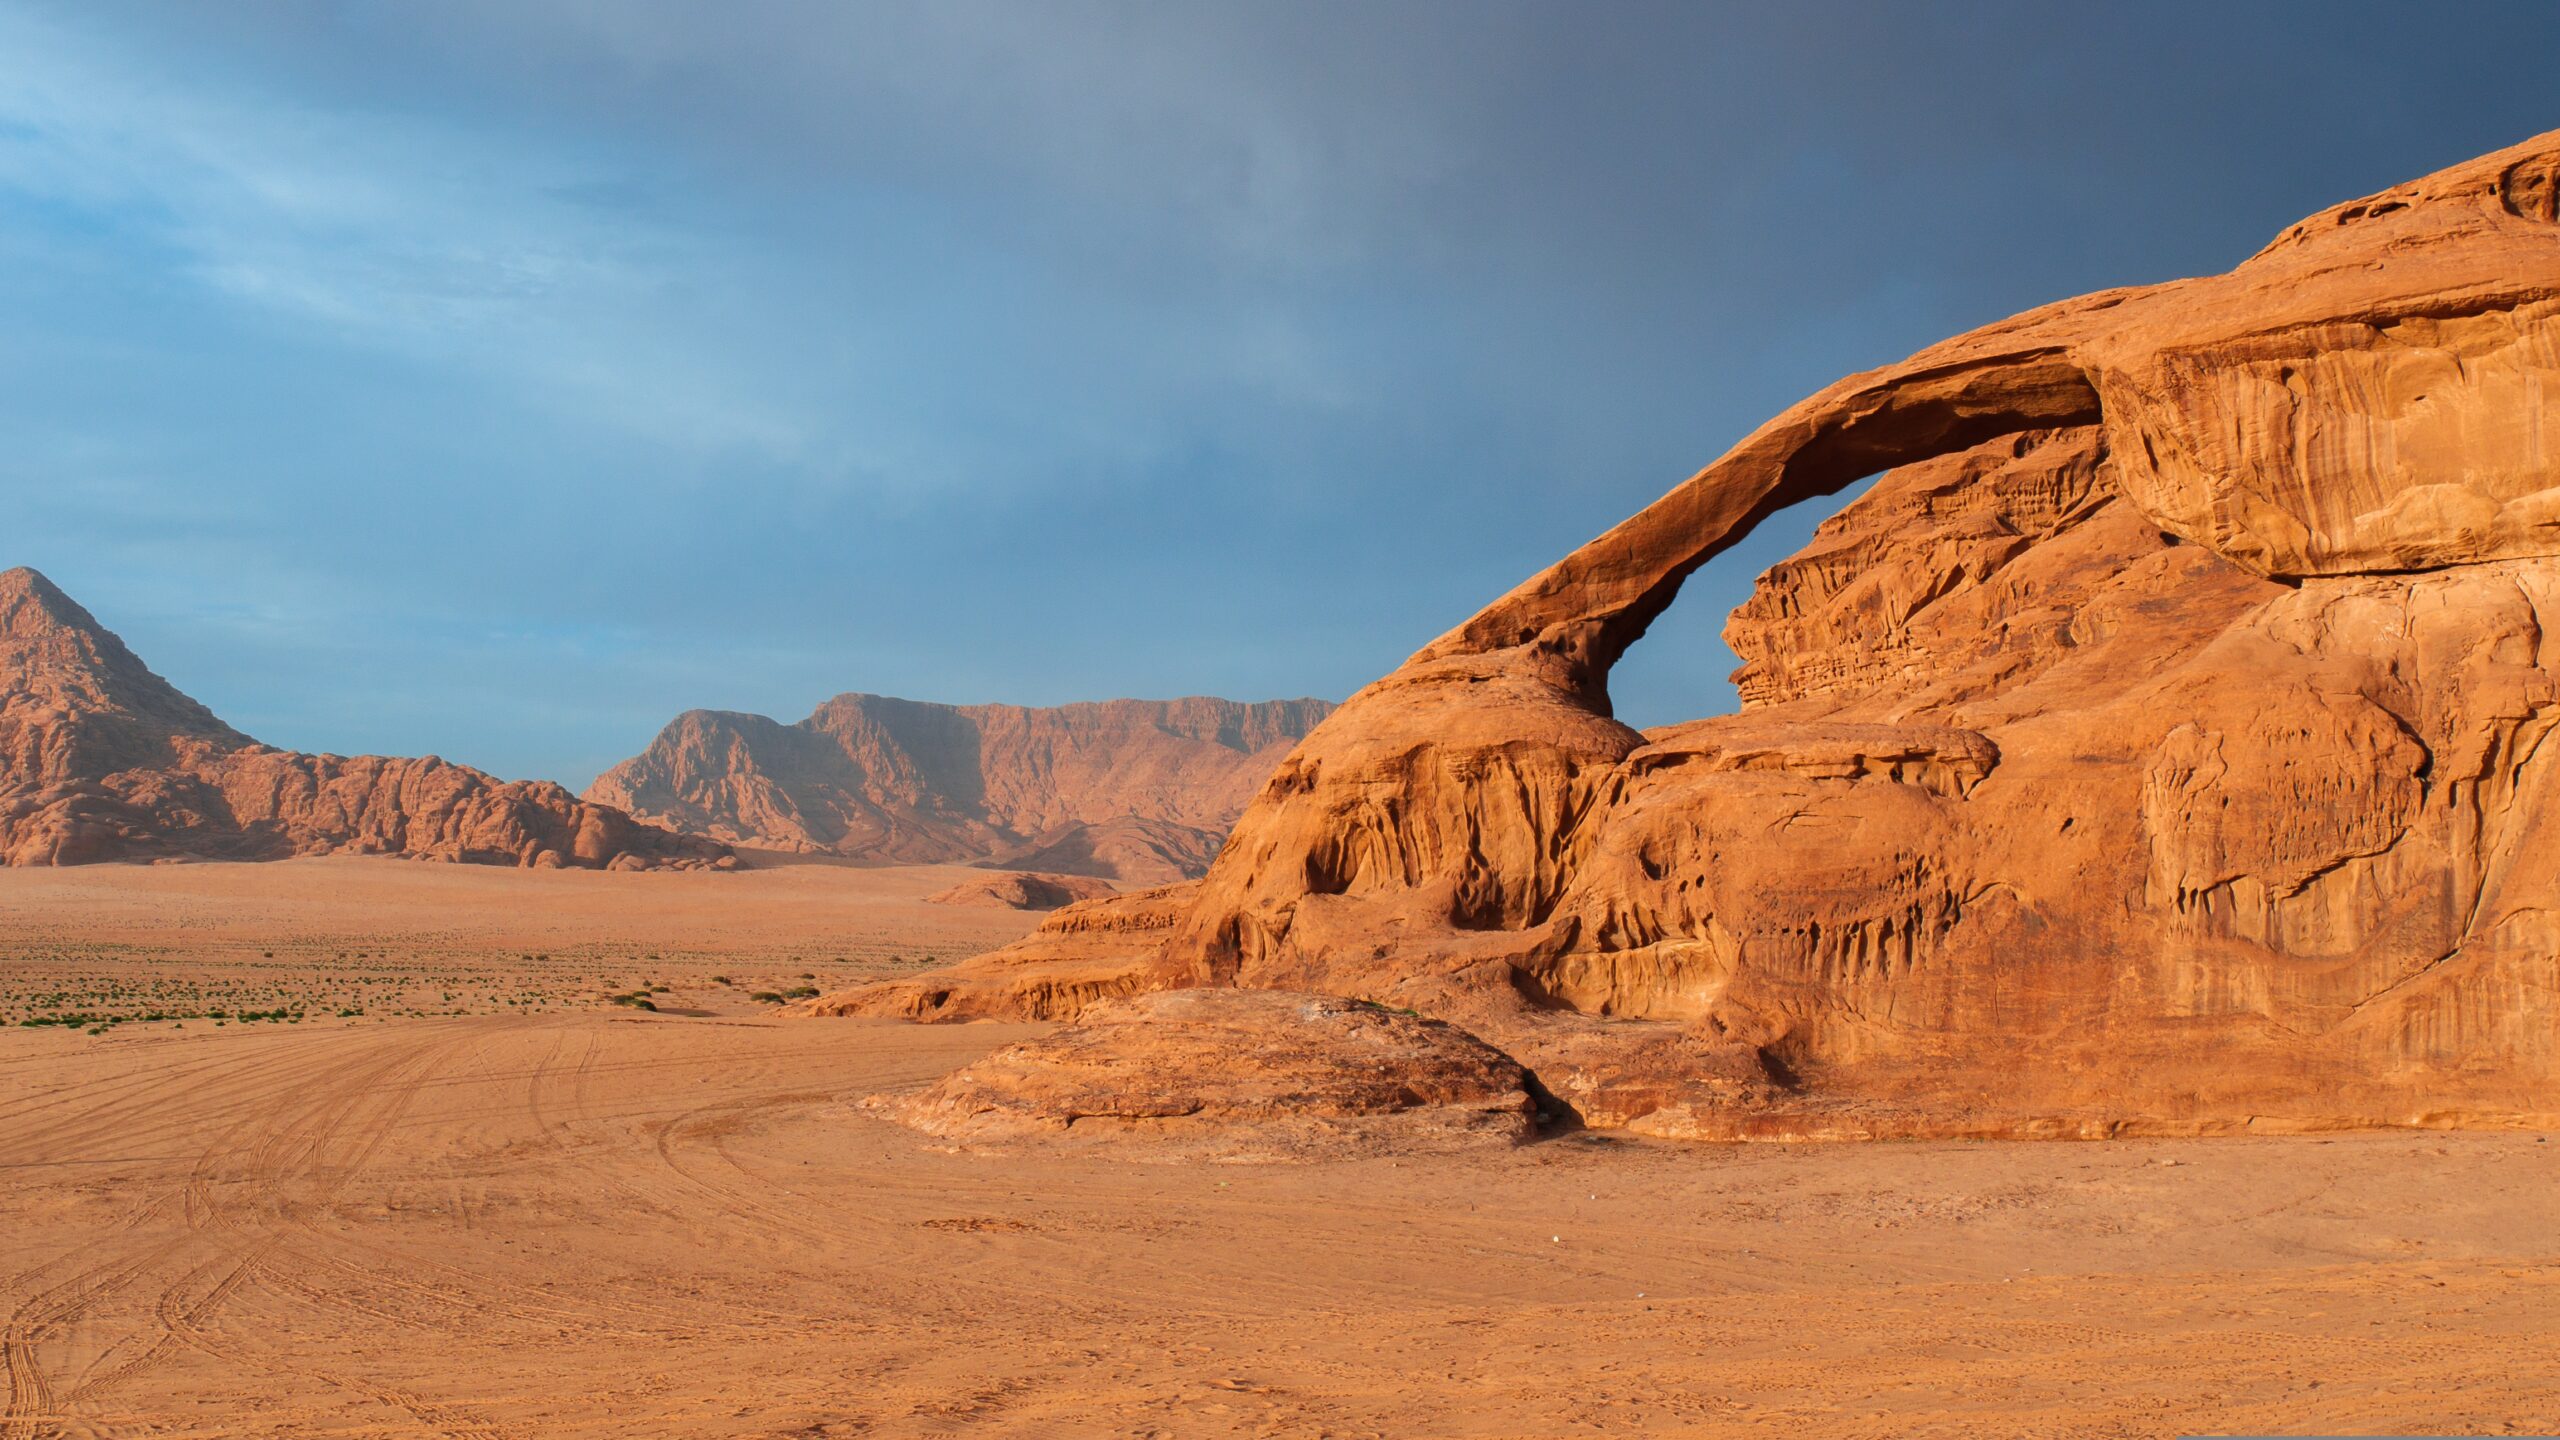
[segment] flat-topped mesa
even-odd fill
[[[730,864],[727,847],[645,825],[612,808],[582,803],[554,783],[508,782],[431,757],[420,759],[299,754],[259,745],[154,673],[114,634],[40,574],[23,568],[0,573],[0,864],[57,865],[126,859],[266,859],[317,853],[358,853],[542,867],[690,868]]]
[[[2560,225],[2553,220],[2560,131],[2303,221],[2230,273],[2072,299],[1969,333],[1807,397],[1655,503],[1512,590],[1349,700],[1280,763],[1166,933],[1149,929],[1049,931],[954,970],[830,1000],[828,1009],[936,1018],[1007,1013],[1008,1000],[1185,984],[1355,994],[1453,1020],[1514,1054],[1588,1120],[1684,1135],[2025,1134],[2501,1121],[2560,1113],[2560,837],[2539,819],[2560,795],[2560,661],[2545,644],[2560,596]],[[1772,512],[1885,473],[1733,617],[1746,711],[1643,735],[1611,718],[1607,673],[1697,569]]]

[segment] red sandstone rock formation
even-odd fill
[[[1356,994],[1454,1019],[1518,1056],[1588,1121],[1676,1135],[2090,1134],[2560,1119],[2560,834],[2540,822],[2560,804],[2560,348],[2560,132],[2306,219],[2229,274],[2085,296],[1989,326],[1810,396],[1653,505],[1523,584],[1347,702],[1276,769],[1204,881],[1178,901],[1127,902],[1137,923],[1116,930],[1109,902],[963,967],[824,1001],[821,1010],[917,1016],[1068,1015],[1092,997],[1166,986],[1246,986]],[[1607,674],[1693,570],[1778,508],[1882,472],[1878,485],[1768,576],[1731,622],[1743,711],[1641,734],[1611,718]]]
[[[251,859],[343,852],[518,865],[634,868],[728,864],[726,848],[645,825],[612,808],[581,803],[554,783],[506,782],[441,760],[311,755],[269,749],[234,730],[147,668],[120,640],[40,574],[24,568],[0,573],[0,864],[57,865],[121,859],[198,858]]]
[[[873,986],[814,999],[801,1008],[806,1013],[823,1016],[862,1015],[931,1022],[1002,1019],[1052,1020],[1073,1018],[1096,1001],[1132,996],[1180,984],[1180,973],[1138,959],[1158,956],[1198,897],[1197,881],[1078,902],[1050,914],[1025,941],[947,969],[925,973],[914,984]]]
[[[747,714],[695,710],[679,717],[641,754],[598,777],[586,797],[677,829],[754,847],[916,863],[977,862],[1154,885],[1199,875],[1271,766],[1332,708],[1315,699],[1247,704],[1207,698],[1155,702],[1126,700],[1039,709],[995,705],[959,707],[848,693],[793,726]]]
[[[915,1095],[872,1099],[873,1109],[930,1135],[970,1144],[1032,1140],[1084,1143],[1145,1139],[1153,1156],[1258,1161],[1381,1152],[1407,1153],[1521,1143],[1533,1134],[1535,1106],[1520,1065],[1454,1026],[1337,997],[1240,990],[1184,990],[1094,1004],[1077,1025],[1003,1050]]]
[[[928,903],[1032,911],[1047,911],[1117,893],[1108,882],[1089,876],[1000,871],[964,882],[926,897]]]

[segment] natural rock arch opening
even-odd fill
[[[1738,713],[1745,703],[1732,677],[1748,661],[1727,642],[1727,623],[1753,598],[1770,572],[1816,545],[1818,532],[1871,495],[1880,476],[1870,475],[1833,495],[1809,498],[1777,511],[1684,579],[1678,597],[1619,658],[1602,680],[1602,693],[1614,718],[1641,731]]]
[[[2020,431],[2098,424],[2102,417],[2098,390],[2083,369],[2057,348],[2042,347],[1942,365],[1914,363],[1844,380],[1781,414],[1671,493],[1524,583],[1416,655],[1406,668],[1526,647],[1563,659],[1568,680],[1605,714],[1605,676],[1618,659],[1673,602],[1688,577],[1790,506],[1841,493],[1892,468],[1954,453]]]

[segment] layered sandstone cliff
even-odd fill
[[[757,715],[695,710],[677,718],[642,753],[599,776],[585,796],[677,829],[747,846],[913,863],[977,862],[1150,885],[1200,875],[1265,775],[1332,708],[1323,701],[1122,700],[1048,708],[943,705],[847,693],[791,726]]]
[[[321,853],[361,853],[498,864],[603,868],[689,867],[728,863],[726,847],[640,823],[616,809],[580,802],[557,784],[503,781],[442,760],[300,754],[266,747],[231,728],[149,669],[124,643],[40,574],[23,568],[0,573],[0,864],[42,865],[167,858],[267,859]]]
[[[2560,132],[2306,219],[2229,274],[2085,296],[1986,327],[1808,397],[1653,505],[1521,585],[1348,701],[1275,770],[1203,882],[1171,895],[1069,908],[1021,944],[946,972],[829,999],[819,1009],[925,1018],[1051,1014],[1146,989],[1229,985],[1361,996],[1459,1022],[1516,1056],[1585,1121],[1678,1135],[2085,1134],[2560,1120],[2560,830],[2545,824],[2560,778],[2560,430]],[[1611,717],[1608,673],[1697,568],[1777,509],[1882,472],[1876,486],[1767,577],[1730,623],[1742,712],[1640,734]]]

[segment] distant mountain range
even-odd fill
[[[675,719],[644,752],[600,776],[582,799],[551,782],[509,782],[435,758],[346,757],[275,750],[236,730],[150,669],[120,639],[40,573],[24,568],[0,572],[0,865],[187,858],[258,859],[354,852],[491,864],[629,869],[734,865],[733,846],[901,863],[962,863],[1147,886],[1201,874],[1260,783],[1332,707],[1326,701],[1121,700],[1047,708],[942,705],[857,694],[839,696],[796,725],[750,714],[694,710]]]
[[[635,821],[619,809],[582,802],[556,783],[506,782],[445,760],[303,754],[259,745],[149,669],[121,640],[41,574],[21,567],[0,573],[0,864],[37,865],[177,858],[264,859],[323,853],[363,853],[494,864],[596,868],[690,868],[734,863],[726,845]]]
[[[1118,700],[1037,709],[1004,705],[953,706],[846,693],[793,725],[755,714],[697,710],[677,717],[644,752],[599,776],[584,798],[652,822],[741,846],[913,863],[954,862],[1106,878],[1124,885],[1156,884],[1202,874],[1234,821],[1283,756],[1334,708],[1314,698],[1250,703],[1202,697],[1160,701]]]

